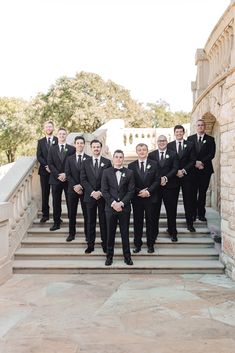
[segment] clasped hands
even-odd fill
[[[77,194],[82,195],[83,193],[83,189],[81,185],[79,184],[76,185],[75,184],[73,188],[74,190]]]
[[[92,197],[97,200],[99,200],[100,199],[102,195],[101,191],[94,191],[91,193],[91,197]]]
[[[66,180],[66,174],[64,173],[60,173],[58,176],[58,180],[62,181],[60,182],[65,182]]]
[[[183,170],[178,170],[177,174],[175,175],[180,178],[184,177],[184,173]]]
[[[200,170],[204,169],[204,164],[200,161],[196,161],[195,167]]]
[[[145,198],[150,197],[150,194],[148,190],[147,189],[143,189],[139,191],[138,196],[142,198]]]
[[[124,205],[122,201],[118,201],[120,202],[113,202],[111,206],[116,212],[122,212]]]

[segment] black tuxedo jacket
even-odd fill
[[[111,162],[110,160],[106,158],[101,156],[100,162],[99,169],[98,177],[96,179],[95,172],[93,165],[93,161],[92,157],[86,160],[82,163],[81,176],[80,174],[81,180],[81,184],[85,190],[84,201],[87,202],[96,202],[96,200],[90,196],[93,190],[94,191],[101,191],[101,181],[102,175],[104,170],[110,167],[111,167]]]
[[[65,169],[66,177],[68,181],[68,192],[73,193],[75,192],[73,188],[75,185],[80,184],[81,184],[81,180],[80,175],[81,171],[81,167],[79,167],[76,158],[76,153],[67,158],[65,166]],[[83,158],[81,162],[83,164],[85,160],[90,158],[91,157],[84,153]]]
[[[190,141],[183,140],[183,148],[180,154],[176,154],[178,155],[179,163],[179,170],[185,169],[185,170],[187,174],[181,179],[184,180],[189,179],[190,177],[194,172],[194,168],[196,161],[196,152],[194,144]],[[171,141],[173,142],[168,143],[167,148],[177,153],[176,145],[176,141]]]
[[[160,171],[157,162],[154,161],[148,158],[146,164],[146,169],[144,175],[144,179],[141,175],[139,164],[138,160],[137,160],[133,162],[128,165],[128,169],[132,170],[134,174],[135,186],[135,194],[133,200],[134,201],[144,201],[153,202],[151,203],[157,202],[157,190],[160,184]],[[141,198],[137,196],[140,190],[144,189],[147,188],[150,193],[151,196],[148,198]]]
[[[153,160],[157,162],[160,173],[160,177],[166,176],[168,180],[167,184],[163,187],[166,188],[174,188],[178,186],[178,181],[176,175],[177,172],[179,168],[179,161],[177,153],[171,150],[167,149],[166,152],[165,158],[162,162],[159,157],[159,151],[157,148],[157,150],[150,152],[148,157]]]
[[[211,174],[214,172],[212,163],[212,159],[214,158],[216,150],[215,141],[213,137],[206,134],[204,136],[202,142],[201,148],[199,150],[199,145],[197,141],[197,134],[195,134],[188,137],[188,141],[190,141],[194,144],[196,152],[196,160],[201,161],[204,165],[204,167],[203,172],[206,173]]]
[[[118,201],[116,202],[123,201],[124,205],[123,211],[130,212],[131,208],[130,207],[130,202],[134,195],[135,191],[135,184],[133,171],[123,167],[123,170],[119,185],[118,184],[116,174],[113,167],[112,167],[104,170],[102,178],[101,189],[102,194],[106,202],[105,209],[107,211],[113,211],[111,205],[113,201]]]
[[[62,183],[58,180],[58,175],[65,172],[65,167],[66,159],[70,156],[75,153],[76,149],[72,146],[68,144],[65,144],[65,150],[63,154],[60,153],[59,146],[57,145],[51,146],[49,150],[48,157],[48,165],[51,172],[50,175],[49,183],[52,184],[58,184]]]
[[[54,136],[53,135],[52,146],[47,145],[47,141],[46,137],[44,137],[38,140],[37,149],[37,159],[40,164],[38,172],[38,174],[42,176],[44,175],[48,175],[50,174],[46,171],[45,166],[48,165],[47,159],[48,157],[48,152],[51,147],[58,144],[58,138]]]

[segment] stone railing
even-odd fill
[[[9,277],[12,271],[12,262],[14,254],[33,219],[38,211],[40,198],[40,191],[39,178],[37,172],[37,167],[36,158],[32,157],[20,157],[15,163],[5,176],[1,179],[0,204],[0,240],[1,244],[0,259],[0,281],[2,281]]]
[[[0,166],[0,181],[10,169],[14,164],[14,162],[10,163]]]

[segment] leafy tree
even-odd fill
[[[92,132],[110,119],[118,118],[125,119],[126,126],[133,127],[142,127],[151,126],[151,115],[150,111],[145,109],[142,105],[131,98],[129,91],[109,80],[105,82],[98,74],[84,72],[76,73],[75,78],[69,78],[65,76],[58,79],[51,87],[46,94],[40,93],[32,100],[29,111],[30,119],[36,119],[40,128],[45,121],[51,119],[55,122],[57,126],[61,126],[65,127],[70,131],[77,131]]]
[[[23,152],[23,147],[29,142],[32,137],[30,126],[27,123],[26,119],[25,110],[27,103],[20,99],[2,97],[4,98],[0,98],[0,142],[1,140],[0,148],[0,152],[5,154],[7,158],[7,162],[9,163],[14,161],[16,157],[16,153],[19,148],[21,148],[21,152]]]

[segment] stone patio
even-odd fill
[[[234,353],[235,341],[235,283],[224,275],[117,275],[23,275],[19,274],[13,276],[10,280],[0,287],[0,353],[75,353],[85,352],[94,353],[167,353],[172,352],[191,353]]]

